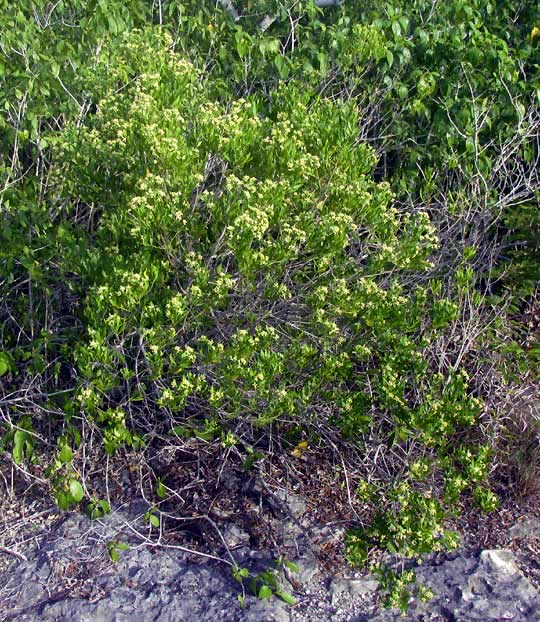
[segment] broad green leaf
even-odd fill
[[[72,450],[70,446],[66,444],[64,444],[60,452],[59,456],[60,460],[64,463],[68,463],[72,461],[73,454]]]
[[[282,80],[286,79],[289,74],[289,65],[287,59],[281,55],[277,55],[274,59],[274,64],[278,70],[279,76]]]
[[[275,592],[276,597],[277,596],[286,603],[292,606],[294,606],[297,602],[296,598],[287,592],[281,591],[279,590]]]
[[[12,452],[12,456],[15,463],[16,464],[20,464],[23,460],[23,450],[21,446],[14,446]]]
[[[5,375],[10,369],[10,360],[9,356],[5,353],[4,352],[0,352],[0,376]]]
[[[285,562],[284,560],[284,565],[290,570],[293,572],[298,574],[299,572],[299,567],[294,562],[287,560]]]
[[[84,495],[84,491],[82,485],[77,480],[71,479],[69,485],[69,490],[72,500],[77,503],[83,499]]]
[[[85,509],[85,513],[89,516],[90,519],[94,520],[102,517],[110,512],[110,506],[108,502],[104,500],[93,500],[87,505]]]
[[[164,485],[160,480],[156,488],[156,492],[157,496],[161,499],[164,499],[167,495],[167,493]]]
[[[328,71],[329,63],[328,55],[327,54],[323,52],[319,52],[317,56],[318,56],[320,71],[321,75],[325,75]]]
[[[64,510],[68,510],[70,506],[70,498],[64,492],[58,491],[60,492],[55,493],[55,498],[58,505],[60,509]]]
[[[119,561],[118,547],[118,543],[114,542],[109,542],[107,546],[109,554],[110,557],[113,562],[115,562]]]
[[[273,593],[271,588],[270,587],[266,585],[262,585],[258,593],[258,598],[262,600],[265,599],[272,597]]]
[[[24,445],[26,441],[27,436],[27,432],[20,430],[16,430],[14,435],[12,456],[16,464],[20,464],[23,460],[24,454]]]

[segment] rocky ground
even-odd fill
[[[0,621],[5,622],[132,622],[169,622],[218,620],[222,622],[391,622],[401,620],[399,611],[382,609],[377,582],[373,577],[343,570],[338,574],[321,563],[320,550],[341,535],[339,527],[323,525],[304,527],[301,520],[306,506],[300,497],[283,498],[289,517],[280,519],[280,527],[287,556],[298,565],[299,573],[277,571],[280,589],[294,595],[297,601],[293,607],[274,597],[262,601],[246,592],[244,609],[238,602],[243,586],[231,576],[231,560],[254,575],[275,567],[273,556],[252,548],[248,534],[235,524],[221,528],[223,561],[191,552],[188,545],[168,542],[163,534],[152,533],[144,515],[149,506],[141,501],[127,504],[101,519],[92,521],[78,513],[59,513],[52,507],[26,507],[24,519],[26,538],[0,549],[4,570],[0,578]],[[540,534],[540,522],[536,516],[524,514],[511,526],[499,531],[498,538],[506,548],[482,548],[469,541],[458,551],[430,556],[417,570],[418,579],[436,594],[427,604],[412,601],[405,619],[412,621],[540,622],[540,596],[535,583],[534,554],[526,565],[524,551],[534,551]],[[476,533],[477,543],[484,537]]]
[[[348,568],[343,556],[343,534],[355,508],[349,504],[348,487],[340,485],[329,466],[298,460],[292,472],[278,466],[263,479],[227,463],[195,461],[181,465],[175,453],[163,466],[172,497],[160,505],[160,527],[151,526],[148,516],[155,479],[146,483],[136,462],[108,463],[94,471],[80,469],[86,491],[116,501],[112,513],[92,521],[80,512],[61,512],[51,503],[51,491],[37,464],[25,470],[4,456],[0,458],[0,622],[169,622],[195,621],[244,622],[397,622],[400,618],[414,622],[501,622],[540,622],[540,515],[538,494],[521,501],[503,497],[499,511],[485,517],[475,507],[465,507],[453,526],[462,536],[462,547],[457,551],[429,555],[416,570],[418,580],[435,594],[427,604],[413,600],[404,619],[397,610],[385,610],[375,577]],[[289,605],[275,596],[261,601],[250,593],[248,576],[241,583],[233,577],[232,565],[246,569],[251,577],[270,572],[276,582],[271,588],[292,595],[297,603]],[[282,562],[293,561],[299,572]],[[203,483],[216,480],[214,489]],[[103,464],[94,458],[88,464]],[[142,481],[134,481],[133,474],[140,476]]]

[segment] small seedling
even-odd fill
[[[107,544],[108,552],[110,557],[113,562],[118,562],[120,557],[118,552],[129,550],[129,544],[121,542],[116,541],[112,540]]]
[[[232,569],[233,576],[242,586],[243,594],[238,596],[239,604],[245,608],[245,603],[244,580],[246,580],[249,591],[255,596],[261,600],[267,599],[275,596],[292,606],[296,604],[296,599],[289,593],[282,589],[281,582],[281,576],[279,571],[285,568],[293,572],[298,572],[298,567],[294,563],[284,559],[280,556],[274,563],[275,567],[267,569],[253,576],[247,568],[240,568],[235,565]]]
[[[145,513],[144,518],[151,526],[158,528],[160,527],[160,519],[158,515],[157,514],[156,515],[157,509],[156,507],[152,507]]]
[[[91,520],[95,520],[100,518],[109,513],[110,513],[111,509],[109,503],[104,500],[93,499],[86,505],[85,512]]]

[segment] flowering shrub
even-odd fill
[[[71,233],[79,239],[75,254],[66,257],[66,268],[78,275],[84,299],[82,312],[88,336],[74,354],[81,381],[76,405],[117,430],[125,425],[119,408],[132,411],[133,393],[142,405],[168,416],[157,418],[172,423],[190,413],[224,422],[237,418],[261,425],[325,415],[351,436],[361,433],[369,420],[364,399],[368,383],[375,391],[381,407],[393,413],[396,421],[414,420],[413,427],[429,435],[430,418],[425,405],[409,401],[413,385],[425,377],[426,365],[421,353],[427,339],[448,322],[430,320],[431,330],[420,329],[441,302],[431,300],[429,286],[405,287],[403,276],[426,270],[437,242],[426,215],[398,215],[388,187],[370,180],[374,157],[369,147],[356,144],[358,117],[353,103],[331,103],[283,86],[276,92],[273,116],[261,116],[256,99],[238,100],[227,107],[207,99],[203,77],[193,65],[169,52],[165,35],[139,33],[128,37],[115,59],[111,90],[98,102],[96,114],[84,128],[67,128],[58,146],[57,192],[67,201],[66,214],[84,203],[100,213],[90,234],[77,227]],[[134,78],[118,83],[128,57]],[[164,40],[159,52],[148,47],[156,36]],[[454,424],[441,422],[439,432]]]
[[[129,7],[112,2],[89,11],[78,1],[65,19],[52,21],[50,31],[37,19],[29,24],[22,57],[5,63],[7,120],[0,163],[3,183],[0,276],[2,331],[0,378],[6,404],[14,405],[1,442],[17,463],[32,459],[46,419],[55,454],[47,472],[63,509],[89,499],[88,515],[101,517],[109,508],[81,485],[74,460],[89,428],[102,438],[105,451],[197,438],[237,449],[249,469],[272,447],[291,448],[298,459],[307,447],[335,451],[351,447],[368,463],[356,493],[372,520],[347,534],[348,558],[358,564],[369,560],[372,547],[412,556],[455,543],[455,537],[444,530],[445,518],[466,491],[485,512],[496,507],[496,498],[485,485],[489,472],[490,450],[464,444],[482,406],[463,367],[470,343],[436,360],[446,334],[479,305],[472,260],[480,250],[454,226],[459,245],[440,243],[429,212],[395,202],[389,183],[373,181],[380,155],[360,139],[376,131],[378,111],[390,109],[397,96],[408,102],[406,79],[399,72],[393,77],[382,107],[372,107],[382,81],[408,61],[408,23],[396,15],[392,25],[355,23],[352,8],[322,17],[310,2],[297,5],[310,19],[297,20],[298,45],[287,33],[292,21],[282,14],[275,26],[282,39],[238,27],[225,14],[208,24],[195,2],[179,27],[190,36],[172,38],[165,28],[131,29],[145,22],[145,3],[132,0]],[[426,163],[435,152],[412,131],[434,103],[438,76],[425,70],[415,85],[415,98],[402,126],[393,118],[392,149],[408,134]],[[65,29],[76,32],[70,46],[59,45],[58,63],[44,72],[21,69],[28,60],[43,65],[52,40],[66,38]],[[425,184],[408,177],[416,157],[412,150],[394,188],[421,195]],[[466,192],[453,194],[445,209],[467,212]],[[155,528],[161,523],[154,506],[146,518]],[[172,14],[188,5],[171,2],[163,5]],[[168,494],[160,480],[155,492],[160,500]],[[407,598],[399,583],[393,603]],[[15,40],[1,54],[15,54]],[[388,45],[391,30],[397,45]]]
[[[69,125],[54,145],[53,185],[65,217],[57,233],[64,246],[62,269],[74,294],[80,298],[84,334],[72,350],[77,379],[75,398],[63,405],[68,417],[81,413],[101,427],[106,451],[143,443],[154,434],[197,435],[207,439],[218,437],[252,443],[266,430],[277,430],[283,440],[291,429],[316,437],[326,427],[361,447],[376,433],[388,446],[418,442],[430,460],[412,469],[402,484],[383,483],[365,500],[391,504],[376,521],[388,526],[396,504],[403,503],[405,488],[415,516],[425,515],[420,532],[403,516],[379,542],[389,550],[424,551],[439,545],[444,502],[425,484],[436,471],[463,469],[446,445],[457,430],[474,423],[480,402],[470,395],[464,370],[445,377],[432,371],[426,351],[457,315],[457,303],[442,296],[440,282],[430,279],[431,257],[439,245],[425,213],[404,214],[395,209],[388,185],[370,179],[375,158],[371,148],[357,142],[359,115],[354,103],[325,100],[289,85],[276,89],[271,112],[264,115],[255,96],[226,104],[210,98],[203,74],[194,65],[171,51],[171,40],[160,31],[130,33],[119,47],[103,51],[94,76],[101,94],[94,113],[83,126]],[[359,556],[361,538],[350,536],[351,560]],[[77,221],[74,213],[88,215]]]

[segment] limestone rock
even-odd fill
[[[276,598],[261,601],[246,594],[246,609],[241,608],[236,597],[242,590],[227,566],[210,561],[204,562],[180,550],[149,547],[141,543],[130,528],[134,526],[141,532],[149,528],[142,518],[146,505],[114,513],[97,521],[73,514],[54,528],[38,549],[27,554],[28,562],[15,561],[0,577],[0,621],[5,622],[174,622],[214,621],[229,622],[397,622],[402,620],[399,612],[382,610],[377,604],[377,583],[373,577],[334,578],[329,582],[319,568],[314,548],[309,548],[306,533],[293,521],[284,520],[295,542],[296,557],[288,557],[300,567],[299,585],[296,590],[298,606],[291,608]],[[461,551],[430,557],[417,570],[418,581],[432,589],[436,596],[428,604],[412,601],[406,617],[407,622],[503,622],[540,622],[540,595],[519,570],[512,552],[507,550]],[[225,524],[224,533],[230,545],[239,547],[234,550],[238,563],[255,574],[271,566],[273,554],[251,550],[245,533]],[[129,543],[127,550],[118,549],[118,562],[112,563],[107,550],[107,543]],[[304,512],[299,502],[295,512],[299,517]],[[285,591],[296,592],[292,581]]]
[[[536,518],[532,518],[517,523],[510,528],[509,534],[512,539],[522,538],[531,536],[536,537],[540,536],[540,519]]]
[[[535,622],[540,619],[540,595],[519,570],[512,552],[507,550],[486,550],[481,552],[461,551],[438,565],[427,564],[418,568],[416,573],[419,582],[431,588],[435,594],[434,598],[426,604],[413,601],[407,614],[407,621],[418,622],[428,620],[452,620],[462,622],[501,622],[506,619],[515,622]],[[401,618],[398,611],[381,612],[368,619],[374,622],[396,622]]]
[[[349,579],[345,578],[336,578],[331,581],[329,586],[329,590],[332,595],[332,602],[336,605],[342,598],[342,594],[348,594],[352,596],[361,596],[371,592],[375,592],[378,588],[378,581],[371,577]]]

